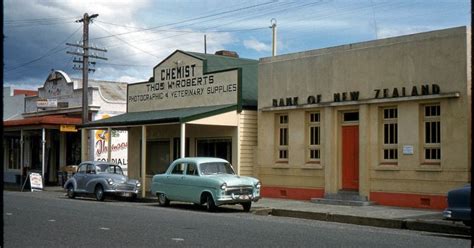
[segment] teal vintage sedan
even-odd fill
[[[252,202],[260,200],[260,190],[261,184],[257,178],[236,175],[230,163],[224,159],[204,157],[190,157],[174,160],[164,174],[158,174],[152,177],[151,194],[158,196],[158,203],[162,206],[168,206],[171,201],[175,201],[190,202],[201,205],[205,205],[208,211],[215,211],[218,206],[228,204],[241,204],[246,212],[250,210]]]

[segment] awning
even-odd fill
[[[29,117],[29,118],[14,120],[4,121],[3,123],[4,127],[30,126],[35,125],[76,125],[81,123],[82,119],[81,118],[62,116],[64,115],[48,115],[50,116]]]
[[[154,111],[134,112],[130,112],[104,119],[98,120],[78,126],[82,128],[88,128],[92,127],[97,128],[118,127],[153,124],[176,123],[183,123],[220,114],[231,111],[237,110],[237,105],[221,105],[217,106],[210,106],[189,108],[161,110]]]

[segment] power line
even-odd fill
[[[216,14],[212,14],[194,18],[189,19],[168,24],[147,28],[142,29],[140,30],[132,31],[116,34],[95,38],[93,39],[96,40],[108,38],[124,35],[134,33],[146,31],[156,29],[162,27],[174,25],[189,22],[196,20],[203,19],[211,17],[239,11],[251,8],[254,8],[258,6],[261,6],[273,3],[274,2],[266,2],[264,3],[258,4],[244,7],[232,10],[221,12]]]
[[[29,22],[46,21],[64,20],[79,18],[76,16],[77,17],[70,16],[72,17],[66,17],[58,18],[60,17],[46,18],[42,18],[24,19],[5,19],[4,22],[5,23],[25,22]]]
[[[122,39],[117,36],[113,36],[117,39],[123,42],[131,47],[143,52],[156,58],[160,58],[159,57],[155,55],[136,46],[135,46],[128,42]],[[108,30],[97,24],[96,25],[108,33],[111,33]]]
[[[63,41],[62,41],[59,43],[53,48],[48,51],[43,55],[37,58],[19,65],[5,71],[5,72],[9,72],[28,65],[40,60],[44,58],[52,55],[56,53],[67,49],[67,47],[63,49],[59,50],[58,50],[54,52],[53,51],[57,49],[58,47],[62,45],[66,42],[81,29],[79,28],[78,28],[69,36]]]

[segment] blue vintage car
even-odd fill
[[[64,186],[67,192],[68,198],[73,198],[78,195],[84,195],[93,194],[98,201],[103,201],[106,195],[116,195],[128,197],[135,199],[139,192],[141,184],[138,180],[130,179],[124,175],[120,166],[112,163],[97,161],[85,161],[79,165],[77,172],[74,176],[67,180]]]
[[[176,159],[164,174],[157,174],[152,178],[151,193],[158,197],[158,202],[161,206],[165,206],[169,205],[170,201],[177,201],[190,202],[201,205],[206,205],[207,211],[215,211],[218,206],[228,204],[241,204],[246,212],[250,210],[252,202],[260,200],[260,189],[261,185],[258,179],[250,177],[240,176],[236,175],[230,163],[223,159],[218,158],[196,157]]]
[[[471,185],[466,185],[460,188],[454,189],[449,191],[447,196],[448,200],[448,206],[443,212],[443,217],[446,219],[456,221],[462,221],[465,225],[471,226],[472,219],[471,218],[471,210],[470,203]]]

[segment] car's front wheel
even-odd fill
[[[207,211],[212,212],[216,211],[217,207],[215,204],[215,203],[211,195],[209,194],[207,194],[206,199],[206,205]]]
[[[104,201],[105,197],[104,191],[102,186],[101,185],[97,185],[94,192],[96,200],[100,201]]]
[[[243,210],[246,212],[249,212],[251,208],[251,202],[244,202],[246,203],[242,203]]]
[[[67,194],[68,198],[72,199],[75,198],[75,194],[73,185],[71,183],[67,188]]]
[[[158,196],[158,202],[160,206],[169,206],[170,201],[169,200],[164,193],[158,193],[157,198]]]

